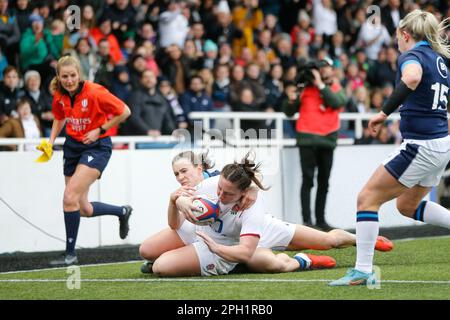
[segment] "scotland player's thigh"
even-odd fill
[[[406,139],[396,151],[383,162],[383,164],[388,172],[397,179],[400,183],[409,188],[411,188],[416,185],[420,185],[424,187],[430,187],[438,185],[447,164],[450,160],[450,136],[431,140],[414,140]]]
[[[236,267],[237,263],[230,262],[211,252],[207,245],[206,245],[202,239],[198,238],[199,240],[192,244],[196,251],[200,264],[201,275],[204,276],[220,275],[227,274],[233,270]]]
[[[291,223],[288,223],[276,218],[269,214],[265,214],[264,221],[264,228],[260,239],[258,244],[258,248],[266,248],[275,250],[279,250],[283,251],[287,248],[293,238],[295,233],[296,225]]]

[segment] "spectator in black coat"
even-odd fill
[[[400,20],[405,16],[405,12],[401,6],[401,0],[389,0],[387,5],[381,9],[381,18],[382,24],[386,27],[388,31],[391,36],[395,35],[396,28],[397,28]]]
[[[16,102],[24,95],[23,91],[19,89],[19,74],[17,69],[12,66],[7,66],[3,72],[3,82],[0,83],[0,125],[7,121],[11,117],[15,117]]]
[[[140,89],[132,93],[128,101],[132,114],[121,128],[121,133],[125,135],[144,135],[156,137],[161,135],[170,135],[176,129],[176,125],[173,119],[171,108],[164,97],[158,92],[156,87],[157,81],[156,77],[153,71],[147,70],[142,73],[141,84],[142,85]]]

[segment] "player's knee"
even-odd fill
[[[139,253],[142,258],[149,260],[154,260],[158,257],[155,256],[153,249],[152,251],[152,246],[149,245],[144,242],[144,243],[141,244],[139,248]]]
[[[68,190],[67,189],[64,193],[63,200],[63,204],[65,208],[68,207],[78,207],[79,198],[80,198],[78,194],[72,191]]]
[[[365,210],[369,207],[371,206],[370,199],[370,194],[364,190],[361,190],[358,195],[357,200],[357,209],[358,211]]]
[[[323,243],[324,247],[325,247],[324,250],[326,250],[334,248],[339,248],[340,244],[338,239],[337,234],[339,231],[336,229],[329,231],[326,236]]]

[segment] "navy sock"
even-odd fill
[[[80,212],[81,211],[78,210],[71,212],[64,211],[64,217],[66,232],[66,254],[74,255],[75,253],[75,248],[78,231],[79,227],[80,219]]]
[[[123,216],[124,210],[125,209],[121,206],[117,206],[111,205],[105,203],[97,202],[91,202],[91,203],[93,207],[93,213],[92,217],[100,216],[105,215],[114,215],[118,217],[119,217]]]

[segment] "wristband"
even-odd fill
[[[105,134],[107,130],[105,130],[102,126],[98,127],[100,128],[100,135],[101,135]]]

